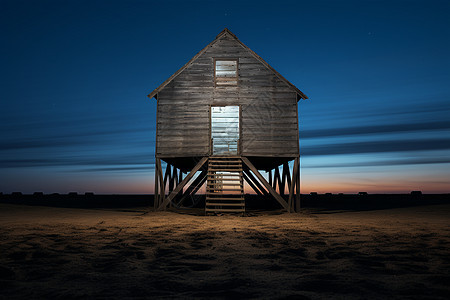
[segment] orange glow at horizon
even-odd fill
[[[310,179],[306,178],[301,178],[301,194],[308,194],[312,192],[316,192],[320,194],[329,193],[338,194],[336,193],[355,194],[359,192],[367,192],[371,194],[398,193],[409,193],[414,190],[419,190],[425,193],[450,193],[449,184],[443,181],[419,181],[387,177],[382,180],[363,181],[365,180],[351,182],[337,178]],[[154,181],[153,179],[148,182],[126,182],[114,187],[126,193],[130,193],[130,190],[137,194],[154,194]],[[246,194],[256,194],[250,186],[245,181],[244,190]],[[204,186],[198,191],[199,195],[204,193]],[[285,194],[290,193],[286,186]]]

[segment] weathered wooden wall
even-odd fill
[[[157,155],[161,157],[175,157],[204,156],[210,154],[210,105],[241,105],[241,155],[247,156],[290,157],[297,157],[299,152],[298,143],[297,94],[287,83],[278,78],[271,70],[266,67],[235,39],[226,33],[212,45],[158,93],[157,132]],[[214,80],[214,67],[213,58],[239,58],[239,82],[237,87],[215,87]]]

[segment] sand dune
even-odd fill
[[[450,205],[441,205],[358,212],[320,211],[310,210],[300,214],[255,213],[248,217],[228,216],[199,216],[169,212],[148,212],[143,208],[122,210],[76,209],[0,204],[0,296],[6,299],[29,298],[224,298],[363,299],[385,299],[393,296],[400,299],[448,299],[450,292]]]

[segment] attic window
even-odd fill
[[[216,86],[236,86],[238,79],[238,59],[217,59],[213,62],[215,62],[215,82]]]

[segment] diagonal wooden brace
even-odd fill
[[[199,175],[191,184],[187,189],[180,200],[177,204],[177,208],[178,207],[183,204],[184,200],[189,196],[193,196],[204,183],[206,181],[207,177],[207,172],[208,171],[204,170]]]
[[[244,168],[244,170],[243,174],[245,179],[249,184],[250,185],[253,183],[260,191],[265,196],[269,196],[269,194],[263,187],[259,182],[252,174],[250,171],[251,170],[247,167],[248,168]],[[247,178],[245,177],[246,175],[247,177]],[[253,186],[252,188],[254,189]]]
[[[246,157],[242,157],[242,160],[247,166],[256,176],[259,180],[266,188],[269,192],[283,207],[285,209],[290,213],[290,209],[287,203],[273,188],[265,179],[253,165]]]
[[[250,186],[258,195],[263,196],[262,192],[258,189],[250,179],[245,172],[243,172],[243,176],[246,181]]]
[[[207,157],[203,157],[197,164],[190,172],[180,184],[178,184],[176,188],[170,193],[168,197],[164,199],[163,203],[159,206],[158,210],[162,210],[166,208],[167,206],[172,200],[181,190],[189,181],[195,174],[205,163],[208,159]]]

